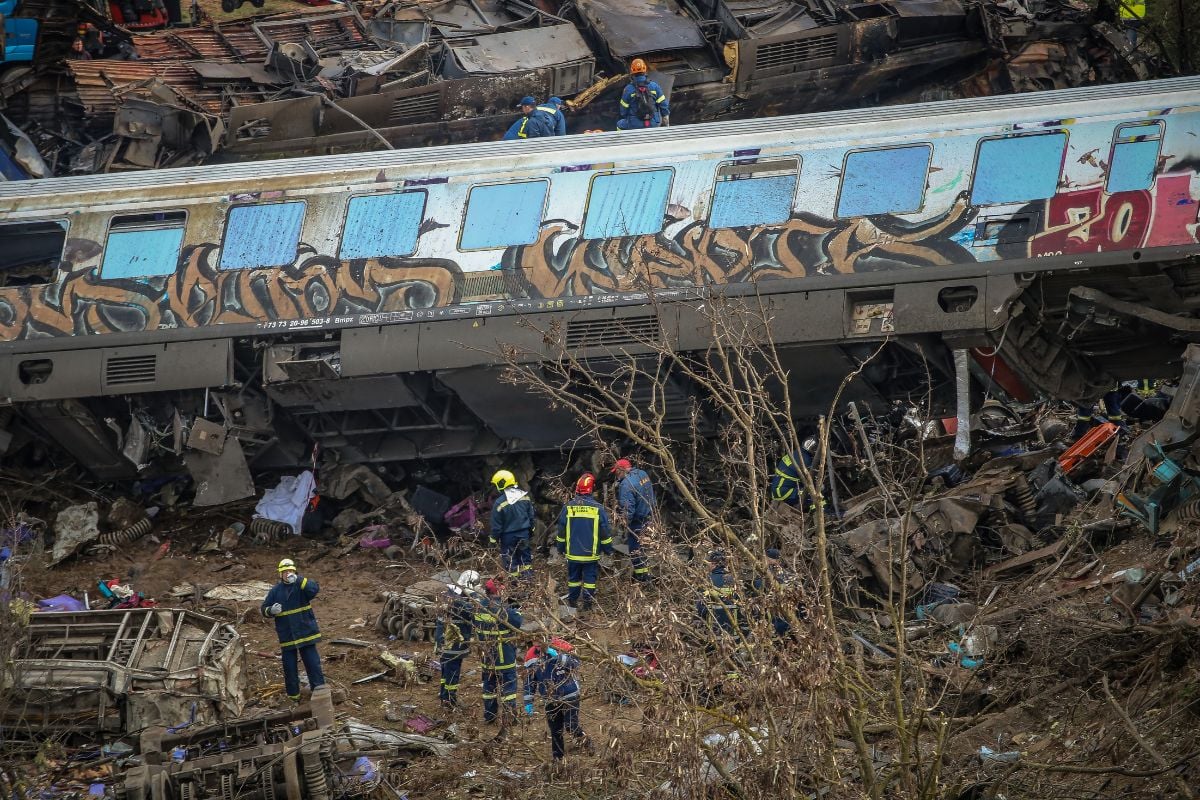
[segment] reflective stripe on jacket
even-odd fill
[[[299,577],[294,584],[287,584],[281,581],[271,589],[261,607],[262,614],[266,617],[266,609],[278,602],[282,607],[282,612],[274,617],[275,629],[282,649],[291,649],[317,641],[320,635],[316,617],[310,602],[320,591],[316,580]]]
[[[601,552],[608,553],[612,552],[612,544],[610,520],[606,510],[590,497],[578,494],[572,501],[563,507],[558,520],[559,533],[556,541],[558,548],[569,561],[597,561]]]
[[[474,612],[474,627],[478,640],[484,643],[481,652],[481,664],[485,669],[500,670],[515,668],[515,648],[511,640],[524,622],[522,615],[502,602],[491,598],[483,598]]]

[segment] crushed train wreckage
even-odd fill
[[[1042,0],[1023,3],[959,0],[858,3],[841,0],[717,1],[709,5],[682,0],[581,0],[556,9],[514,0],[454,0],[431,7],[413,3],[370,3],[229,22],[209,20],[194,26],[132,33],[76,0],[41,0],[53,4],[57,18],[88,20],[108,37],[92,59],[59,61],[56,38],[46,28],[39,59],[0,76],[0,106],[36,143],[56,175],[185,165],[204,162],[337,153],[496,139],[513,120],[515,99],[526,94],[569,98],[570,132],[611,128],[629,58],[646,57],[656,80],[669,91],[675,124],[837,109],[871,103],[966,97],[1146,79],[1161,71],[1143,51],[1131,49],[1121,31],[1092,12]]]

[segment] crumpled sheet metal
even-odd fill
[[[51,555],[50,566],[56,565],[72,555],[85,545],[100,537],[98,502],[92,501],[87,503],[68,507],[59,512],[55,520],[54,527],[55,539]]]

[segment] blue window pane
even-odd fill
[[[847,217],[914,212],[921,208],[932,149],[926,145],[866,151],[851,152],[846,159],[837,213],[838,217]]]
[[[583,239],[610,238],[655,233],[662,229],[672,176],[672,170],[651,171],[597,176],[593,181],[584,223]]]
[[[979,205],[1023,202],[1053,197],[1058,184],[1067,138],[1065,133],[986,140],[980,144],[972,189],[972,204]]]
[[[719,181],[716,185],[709,225],[714,228],[721,228],[780,223],[790,218],[798,176],[794,175]]]
[[[1120,143],[1115,145],[1105,190],[1110,193],[1148,189],[1151,185],[1158,159],[1160,146],[1160,140]]]
[[[476,186],[471,189],[459,247],[464,250],[495,248],[532,243],[537,240],[548,186],[546,180],[507,184]]]
[[[109,232],[101,270],[102,276],[106,278],[122,278],[163,276],[175,274],[184,231],[181,227],[163,229]]]
[[[220,262],[220,269],[241,269],[291,265],[295,259],[306,204],[300,201],[252,206],[236,206],[229,211]]]
[[[395,194],[354,197],[349,201],[339,256],[341,260],[410,255],[415,251],[426,200],[425,192],[404,192]]]

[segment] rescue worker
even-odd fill
[[[803,462],[804,468],[811,468],[812,462],[812,456],[807,450],[802,448],[798,453],[794,451],[783,456],[777,464],[770,482],[770,491],[773,499],[784,502],[793,507],[799,507],[804,493],[803,481],[799,465]]]
[[[1104,393],[1102,400],[1105,419],[1119,426],[1122,430],[1126,428],[1119,390],[1115,390]],[[1094,404],[1082,405],[1077,406],[1076,415],[1076,424],[1072,435],[1073,440],[1077,440],[1083,436],[1096,424],[1095,413],[1096,409]]]
[[[656,507],[656,500],[653,485],[647,473],[643,469],[634,468],[629,460],[623,458],[616,461],[612,469],[619,479],[617,495],[619,513],[626,526],[628,534],[628,547],[635,580],[648,581],[651,577],[647,561],[641,550],[640,537],[653,520]]]
[[[646,62],[640,58],[636,58],[632,61],[630,69],[631,79],[624,89],[620,102],[620,116],[617,123],[618,129],[627,130],[639,128],[669,127],[669,104],[667,96],[656,82],[649,80]]]
[[[550,118],[553,123],[552,135],[557,136],[561,136],[566,135],[566,126],[565,115],[562,110],[564,102],[561,98],[555,97],[551,97],[546,103],[537,106],[537,110],[543,112]]]
[[[1146,10],[1145,0],[1117,0],[1119,8],[1119,14],[1130,47],[1135,49],[1138,45],[1139,37]]]
[[[297,658],[303,661],[310,688],[314,690],[325,684],[317,643],[321,636],[311,602],[320,590],[316,580],[299,576],[294,561],[287,557],[278,562],[277,571],[281,580],[269,592],[261,606],[261,612],[264,617],[273,618],[281,649],[286,694],[293,701],[300,700],[300,688]]]
[[[480,600],[474,614],[474,627],[478,641],[482,642],[481,653],[483,710],[485,723],[491,723],[501,718],[502,723],[514,719],[516,714],[517,682],[516,653],[513,640],[524,621],[520,613],[506,604],[501,597],[503,586],[493,578],[485,583],[486,596]]]
[[[526,491],[518,487],[514,474],[508,470],[499,470],[492,476],[491,483],[500,494],[494,502],[490,520],[490,543],[499,544],[501,564],[512,578],[531,578],[532,558],[530,548],[530,540],[535,521],[535,509]]]
[[[435,654],[440,664],[441,678],[439,690],[439,698],[443,706],[452,709],[457,707],[457,692],[461,675],[463,659],[469,654],[474,614],[474,603],[478,592],[480,577],[479,572],[468,570],[461,573],[455,584],[448,584],[446,596],[447,601],[443,614],[438,616],[435,628]]]
[[[708,562],[712,565],[709,574],[709,585],[696,604],[698,616],[715,632],[721,632],[732,635],[744,629],[737,603],[736,578],[726,571],[726,556],[722,550],[713,550],[708,557]]]
[[[581,661],[573,654],[573,646],[561,639],[553,639],[546,648],[534,647],[527,653],[525,697],[527,713],[531,713],[534,695],[539,694],[545,697],[546,717],[551,736],[552,756],[556,762],[565,756],[564,730],[572,735],[582,747],[591,752],[592,746],[579,722],[581,690],[578,675]]]
[[[568,572],[568,605],[583,611],[589,609],[593,603],[597,587],[600,554],[612,552],[611,526],[607,512],[592,496],[595,486],[595,476],[585,472],[577,481],[575,488],[576,496],[564,506],[558,518],[557,547],[567,560]]]
[[[550,136],[554,135],[555,125],[554,119],[544,111],[540,110],[534,96],[524,96],[517,105],[522,112],[522,116],[508,129],[501,140],[520,140]]]

